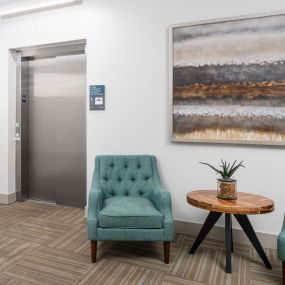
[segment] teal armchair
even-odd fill
[[[160,241],[164,242],[164,261],[167,265],[169,262],[170,243],[173,239],[173,219],[170,193],[163,190],[161,184],[155,157],[147,155],[105,155],[95,157],[95,169],[93,175],[92,183],[88,201],[88,237],[91,242],[91,258],[93,263],[96,263],[97,241],[111,240],[116,241],[120,240],[125,241]]]
[[[282,262],[283,285],[285,285],[285,220],[284,218],[283,226],[281,231],[278,237],[277,242],[277,248],[278,256],[279,258]]]

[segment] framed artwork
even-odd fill
[[[171,141],[230,143],[277,145],[285,145],[285,12],[283,13],[224,19],[171,26],[170,31],[170,80],[171,114]]]

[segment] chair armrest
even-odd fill
[[[161,191],[162,199],[162,212],[164,217],[163,222],[164,234],[164,240],[167,241],[172,241],[174,237],[174,224],[173,220],[172,207],[171,196],[169,192],[165,191]]]
[[[102,190],[98,188],[91,188],[90,193],[89,191],[88,208],[88,220],[90,221],[97,222],[99,213],[102,208],[103,203],[103,199]]]
[[[165,191],[161,188],[156,188],[151,194],[150,200],[152,201],[156,208],[159,212],[162,212],[162,193]]]
[[[283,225],[281,231],[278,236],[278,238],[283,239],[285,242],[285,218],[284,216]]]
[[[88,217],[87,221],[88,227],[88,239],[91,240],[97,240],[97,233],[98,221],[99,213],[102,207],[103,201],[102,190],[98,188],[92,187],[89,193],[88,208]]]
[[[163,215],[163,230],[164,228],[163,239],[165,241],[172,241],[174,237],[174,227],[172,210],[172,206],[171,197],[170,193],[166,191],[160,186],[158,186],[152,193],[151,199],[158,211],[160,211]]]
[[[161,193],[162,197],[162,212],[164,216],[164,224],[167,223],[173,223],[172,205],[171,201],[171,197],[170,193],[166,191],[162,191]]]
[[[173,222],[171,197],[170,193],[163,189],[162,186],[159,186],[153,191],[151,197],[151,201],[153,202],[157,209],[159,211],[164,214],[164,219],[171,219]]]
[[[278,258],[283,261],[285,261],[285,220],[284,218],[282,229],[279,235],[278,234],[277,243],[277,248]]]

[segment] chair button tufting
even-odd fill
[[[118,181],[122,181],[121,176],[120,178],[119,176]]]
[[[134,176],[133,178],[132,176],[131,181],[133,181],[134,183],[135,179]]]
[[[149,178],[150,177],[145,177],[145,180],[148,180]]]

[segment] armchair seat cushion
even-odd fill
[[[99,227],[106,228],[123,228],[130,229],[128,228],[143,229],[151,228],[153,229],[162,228],[163,224],[163,215],[157,210],[152,202],[148,199],[144,197],[137,197],[115,196],[116,197],[111,197],[104,200],[103,207],[99,214]]]

